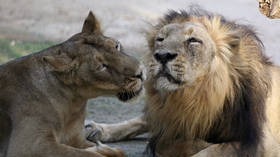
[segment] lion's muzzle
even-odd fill
[[[159,50],[154,54],[154,58],[163,65],[164,65],[168,62],[174,60],[177,56],[177,54],[175,53],[173,53],[167,50]]]

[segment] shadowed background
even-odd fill
[[[227,18],[243,24],[248,24],[253,25],[256,31],[266,47],[266,53],[275,63],[280,64],[280,20],[276,19],[272,20],[267,18],[260,13],[258,9],[258,2],[254,0],[177,0],[95,0],[0,0],[0,64],[4,63],[12,59],[38,51],[65,40],[75,33],[80,32],[84,20],[91,9],[94,12],[100,21],[105,35],[113,37],[119,40],[123,45],[128,54],[132,55],[141,60],[142,57],[147,51],[143,28],[147,28],[148,23],[155,24],[157,19],[164,13],[170,9],[178,10],[187,8],[191,4],[198,4],[206,9],[223,15]],[[88,102],[87,122],[92,119],[98,122],[102,122],[111,123],[121,121],[141,114],[144,103],[143,101],[144,97],[142,97],[138,100],[130,103],[122,103],[114,98],[99,98]],[[147,142],[141,138],[131,141],[109,144],[120,147],[126,151],[128,156],[133,157],[141,156]]]

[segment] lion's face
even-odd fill
[[[186,22],[184,23],[173,23],[166,25],[159,30],[156,35],[154,41],[152,51],[152,55],[149,59],[148,72],[149,80],[153,80],[156,89],[174,90],[180,88],[193,85],[193,84],[207,73],[210,67],[211,62],[214,56],[215,48],[214,44],[211,38],[206,29],[203,25],[199,23]]]
[[[123,52],[122,45],[117,40],[104,36],[101,31],[98,22],[91,12],[86,20],[81,33],[77,34],[61,45],[61,49],[53,56],[53,60],[46,57],[45,58],[54,70],[59,79],[63,81],[66,84],[75,87],[77,93],[84,97],[90,98],[98,96],[111,95],[116,95],[120,100],[125,101],[129,100],[136,96],[141,92],[142,88],[143,76],[142,69],[139,62],[134,58],[129,56]]]

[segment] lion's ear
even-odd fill
[[[65,54],[61,54],[57,56],[43,56],[43,60],[51,70],[51,71],[60,72],[66,73],[70,71],[77,66],[78,63],[76,59],[72,59]]]
[[[84,32],[89,33],[94,33],[99,32],[101,31],[99,22],[93,13],[90,11],[87,18],[85,19],[84,24],[82,30],[83,34]]]

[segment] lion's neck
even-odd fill
[[[160,134],[167,137],[172,138],[176,138],[176,136],[182,136],[187,138],[192,137],[205,137],[216,119],[221,112],[223,108],[225,99],[230,95],[232,88],[225,79],[222,82],[216,75],[213,79],[204,80],[191,87],[183,88],[175,91],[165,92],[159,92],[155,89],[150,86],[152,88],[147,88],[147,93],[148,97],[147,104],[145,111],[148,119],[149,118],[151,130],[157,135]],[[185,133],[183,136],[181,133]]]

